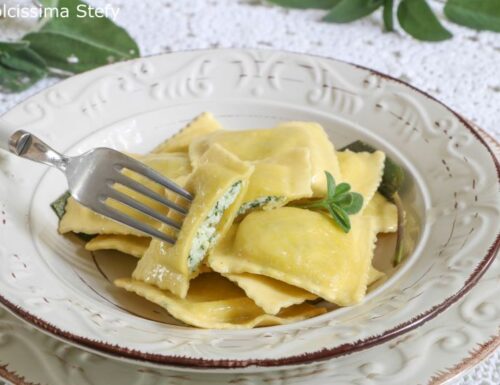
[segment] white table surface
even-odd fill
[[[376,69],[408,82],[439,99],[487,131],[498,140],[500,136],[500,34],[475,31],[444,22],[454,35],[454,39],[440,43],[426,43],[417,41],[402,33],[386,33],[382,31],[382,23],[380,13],[348,25],[327,24],[320,21],[322,11],[296,11],[265,5],[259,0],[88,0],[93,5],[102,7],[109,3],[119,10],[116,22],[126,28],[139,44],[143,55],[148,55],[172,51],[221,47],[252,47],[281,49],[333,57]],[[453,384],[459,385],[500,385],[500,351],[498,351]],[[28,20],[0,19],[0,41],[19,37],[34,25]],[[18,94],[0,94],[0,113],[4,112],[33,93],[58,81],[55,77],[41,81],[28,91]],[[30,3],[28,1],[0,0],[0,4]],[[441,14],[442,1],[432,1],[434,8]]]

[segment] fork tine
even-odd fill
[[[111,207],[99,201],[98,207],[94,208],[94,210],[120,223],[140,231],[152,237],[157,238],[163,241],[171,244],[175,244],[175,239],[158,230],[135,219],[127,215],[123,214]]]
[[[187,191],[173,182],[163,176],[151,168],[125,155],[123,160],[128,160],[118,166],[128,169],[144,176],[163,186],[171,191],[176,193],[191,202],[193,199],[192,195]]]
[[[186,215],[188,211],[187,209],[171,201],[157,193],[153,191],[147,187],[120,173],[119,175],[114,177],[113,181],[124,186],[133,190],[140,193],[145,196],[159,202],[183,215]]]
[[[155,219],[167,225],[176,229],[176,230],[180,230],[182,225],[178,222],[171,219],[163,215],[158,213],[147,206],[136,200],[131,198],[125,194],[122,193],[112,188],[106,193],[107,198],[111,198],[134,209]]]

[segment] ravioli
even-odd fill
[[[65,214],[62,218],[59,224],[59,232],[64,234],[70,232],[92,234],[116,234],[142,236],[141,232],[123,225],[94,212],[78,203],[70,196],[65,209]],[[167,177],[174,179],[187,174],[191,173],[191,166],[186,154],[178,153],[173,153],[169,154],[150,154],[143,156],[134,156],[145,164]],[[121,186],[116,186],[116,189],[145,204],[158,211],[166,211],[165,206],[142,195]],[[154,227],[158,227],[158,222],[151,218],[123,205],[110,201],[110,205],[130,216]],[[129,172],[125,170],[125,174],[149,188],[160,195],[165,195],[165,189],[145,178]]]
[[[225,329],[236,329],[285,324],[313,317],[325,313],[326,309],[307,304],[295,305],[283,310],[276,315],[268,315],[250,299],[246,296],[244,292],[230,281],[216,273],[202,274],[192,281],[189,291],[184,299],[173,295],[170,291],[162,290],[143,282],[130,279],[121,279],[114,281],[117,286],[123,288],[165,308],[171,315],[187,324],[202,328]]]
[[[312,300],[317,299],[317,296],[302,289],[263,275],[244,273],[227,273],[222,275],[237,284],[245,293],[248,297],[254,301],[256,305],[263,309],[268,314],[277,315],[281,309],[305,302],[307,300]]]
[[[193,140],[209,133],[220,130],[223,128],[211,113],[205,112],[196,118],[185,127],[172,137],[168,139],[154,149],[152,153],[177,152],[187,152],[190,144]]]
[[[345,151],[337,152],[337,155],[341,173],[343,177],[343,181],[351,184],[351,190],[360,193],[364,199],[364,208],[369,203],[380,185],[382,179],[385,161],[385,155],[382,151],[377,151],[373,153],[363,152],[358,153],[347,150]]]
[[[388,233],[397,231],[398,219],[397,207],[378,192],[374,194],[372,200],[368,204],[363,212],[363,215],[370,218],[375,221],[375,226],[377,233]]]
[[[110,234],[108,235],[99,235],[90,240],[85,246],[86,250],[92,251],[105,250],[116,250],[133,256],[138,258],[142,257],[148,248],[152,238],[146,237],[142,237],[131,235]]]
[[[249,182],[249,186],[239,211],[240,215],[253,208],[261,207],[268,209],[279,207],[285,205],[290,201],[312,196],[311,181],[311,171],[310,150],[305,147],[292,149],[254,163],[255,168]]]
[[[236,215],[248,186],[248,181],[253,170],[253,166],[247,162],[243,162],[219,145],[214,145],[202,157],[193,173],[184,187],[194,195],[194,199],[177,238],[175,245],[171,246],[154,238],[144,256],[140,260],[133,274],[134,279],[155,285],[159,288],[169,290],[176,295],[183,298],[187,295],[190,280],[198,274],[200,265],[209,249],[214,245],[218,238],[224,236]]]
[[[340,306],[345,306],[357,303],[364,297],[376,239],[376,233],[373,221],[357,215],[351,217],[351,231],[347,234],[338,228],[326,214],[292,207],[284,207],[269,211],[256,211],[247,215],[239,225],[224,240],[220,242],[209,255],[208,264],[213,270],[222,274],[235,273],[248,273],[265,275],[306,290]]]
[[[340,180],[340,172],[335,150],[323,128],[319,124],[311,122],[288,122],[271,129],[259,129],[239,131],[218,131],[194,140],[189,147],[189,155],[194,167],[198,163],[200,158],[210,147],[216,143],[233,153],[242,160],[254,162],[269,158],[296,148],[305,147],[310,150],[311,174],[311,187],[315,196],[323,196],[326,191],[325,171],[329,171],[336,180]]]

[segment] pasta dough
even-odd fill
[[[116,250],[140,258],[142,257],[148,248],[152,238],[146,237],[142,237],[131,235],[110,234],[108,235],[99,235],[90,240],[85,246],[86,250],[92,251],[105,250]]]
[[[325,195],[326,189],[326,183],[324,175],[325,170],[330,172],[336,180],[340,180],[340,172],[335,150],[323,128],[318,123],[306,122],[289,122],[283,123],[272,129],[262,129],[239,131],[219,131],[199,138],[191,143],[189,150],[190,158],[194,166],[198,163],[201,156],[213,145],[217,143],[244,161],[260,161],[296,148],[305,147],[310,150],[311,174],[311,187],[315,196]]]
[[[153,153],[176,152],[187,152],[190,143],[195,139],[209,133],[223,129],[220,124],[211,113],[205,112],[196,118],[188,125],[172,137],[168,139],[153,150]]]
[[[233,273],[249,273],[265,275],[304,289],[338,305],[345,306],[359,302],[365,294],[376,238],[374,222],[357,214],[351,217],[352,229],[347,234],[338,228],[326,214],[290,207],[283,207],[274,210],[252,212],[222,241],[216,247],[210,254],[208,264],[213,270],[222,274]]]
[[[363,212],[364,217],[370,217],[375,223],[375,228],[378,233],[388,233],[397,231],[398,221],[398,215],[396,206],[385,198],[378,192],[374,194],[372,200],[368,204]]]
[[[284,324],[305,319],[324,313],[326,309],[307,304],[295,305],[283,310],[276,315],[268,315],[251,300],[245,294],[241,289],[225,278],[215,273],[202,274],[192,281],[189,291],[185,298],[179,298],[168,291],[162,290],[146,283],[129,279],[121,279],[114,281],[117,286],[137,294],[163,307],[176,318],[188,324],[202,328],[235,329]]]
[[[155,285],[162,289],[166,289],[183,298],[187,295],[190,280],[198,274],[198,268],[208,250],[218,238],[223,236],[233,221],[246,191],[249,177],[253,171],[253,166],[240,160],[220,146],[214,145],[201,158],[197,167],[187,182],[185,188],[194,194],[194,199],[173,247],[155,239],[151,242],[150,246],[133,273],[133,278]],[[239,190],[230,198],[226,195],[233,190]],[[228,209],[222,210],[226,203],[230,203]],[[206,222],[214,222],[212,226],[207,226]],[[197,249],[193,251],[195,245]]]
[[[363,152],[357,153],[348,150],[337,152],[337,155],[343,180],[351,185],[351,190],[359,193],[364,197],[363,207],[366,207],[374,195],[378,188],[382,179],[385,161],[385,155],[382,151],[377,151],[373,153]]]
[[[238,285],[245,293],[252,300],[268,314],[276,315],[284,308],[305,302],[307,300],[312,300],[317,299],[317,296],[302,289],[263,275],[252,274],[246,273],[234,274],[222,274],[224,276]]]
[[[254,163],[255,168],[249,182],[249,187],[245,195],[239,214],[243,214],[250,209],[257,207],[264,207],[264,209],[276,208],[284,205],[290,201],[312,196],[311,181],[311,171],[310,150],[304,147],[291,149],[271,157]]]

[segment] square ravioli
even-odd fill
[[[246,216],[240,224],[235,226],[224,240],[220,242],[209,255],[208,264],[213,270],[222,274],[235,273],[248,273],[265,275],[303,289],[340,306],[352,305],[359,302],[365,295],[376,239],[375,225],[373,221],[360,215],[352,216],[352,227],[349,233],[344,232],[324,213],[289,207],[283,207],[269,211],[253,212]]]
[[[173,316],[184,323],[202,328],[227,329],[236,329],[285,324],[313,317],[325,313],[326,309],[309,304],[295,305],[285,309],[275,315],[268,315],[250,299],[244,293],[238,286],[216,273],[204,273],[194,279],[185,298],[180,298],[169,292],[143,282],[130,279],[120,279],[115,281],[116,285],[147,299],[163,307]]]
[[[253,170],[253,166],[240,160],[220,146],[214,145],[203,156],[184,187],[193,194],[194,198],[177,237],[176,244],[172,246],[154,238],[146,252],[139,262],[133,273],[134,279],[155,285],[162,289],[166,289],[181,297],[185,297],[189,287],[189,281],[199,273],[199,266],[209,250],[228,229],[236,216],[247,188],[249,178]]]
[[[218,144],[234,154],[242,160],[251,162],[260,161],[297,148],[304,147],[308,148],[310,152],[311,176],[311,186],[314,196],[322,196],[326,191],[326,183],[324,177],[325,170],[330,172],[336,179],[340,181],[340,172],[335,150],[326,133],[319,124],[312,122],[287,122],[270,129],[260,129],[237,131],[218,131],[194,140],[189,147],[189,155],[193,165],[197,164],[202,155],[214,144]]]

